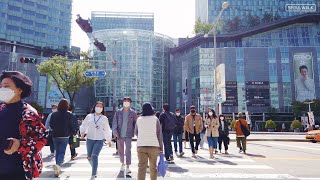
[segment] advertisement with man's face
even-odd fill
[[[313,76],[312,55],[311,51],[307,53],[295,53],[293,56],[294,71],[295,95],[296,101],[302,101],[311,100],[315,99],[315,86]]]

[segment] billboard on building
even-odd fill
[[[216,79],[217,91],[217,95],[218,101],[219,103],[219,98],[222,103],[226,101],[226,91],[225,74],[226,76],[225,71],[225,64],[219,64],[216,69]]]
[[[47,93],[46,102],[46,108],[51,108],[51,106],[55,104],[55,105],[59,105],[58,104],[62,98],[63,97],[58,88],[55,84],[52,83],[52,77],[48,77]]]
[[[308,52],[304,53],[295,53],[293,56],[293,66],[294,64],[293,70],[294,68],[295,97],[296,101],[302,101],[311,100],[315,99],[315,89],[313,68],[313,64],[312,60],[313,60],[311,52]]]

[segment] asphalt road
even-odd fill
[[[191,151],[189,148],[185,149],[185,157],[181,158],[175,157],[174,163],[170,164],[165,179],[256,179],[320,179],[320,173],[319,169],[320,159],[320,143],[298,142],[263,141],[249,141],[246,155],[238,152],[235,141],[230,143],[229,155],[221,154],[217,154],[214,160],[209,159],[208,150],[199,150],[198,159],[191,158]],[[77,149],[79,155],[77,159],[73,161],[69,161],[70,157],[70,153],[67,148],[66,162],[63,166],[63,172],[59,178],[54,178],[53,175],[52,165],[54,164],[54,158],[47,157],[49,153],[49,147],[43,148],[44,166],[43,172],[40,179],[78,179],[90,179],[91,170],[90,166],[86,159],[86,151],[85,142],[81,142],[81,147]],[[101,152],[99,160],[98,179],[106,179],[137,178],[137,164],[136,145],[133,141],[132,156],[132,164],[131,169],[133,172],[127,176],[123,173],[119,171],[120,167],[119,157],[113,155],[116,149],[105,146]],[[157,179],[163,179],[161,176]]]

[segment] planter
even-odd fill
[[[294,131],[295,132],[300,132],[300,129],[299,128],[295,128]]]
[[[274,132],[276,130],[274,129],[268,129],[268,132]]]

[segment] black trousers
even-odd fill
[[[0,174],[0,180],[23,180],[27,179],[25,177],[25,171],[24,173],[23,169],[22,169],[18,171],[13,173],[4,174]]]
[[[201,140],[200,135],[200,133],[196,134],[189,133],[189,139],[192,152],[193,153],[195,153],[195,150],[198,150],[199,145]],[[194,147],[194,139],[195,137],[196,144]],[[194,132],[196,132],[195,129],[194,127]]]
[[[221,134],[218,139],[219,150],[223,149],[222,148],[222,142],[223,142],[225,150],[227,151],[228,150],[229,136],[228,138],[227,134]]]
[[[76,154],[76,149],[74,148],[72,148],[73,136],[70,136],[69,139],[69,144],[71,156],[75,156]]]

